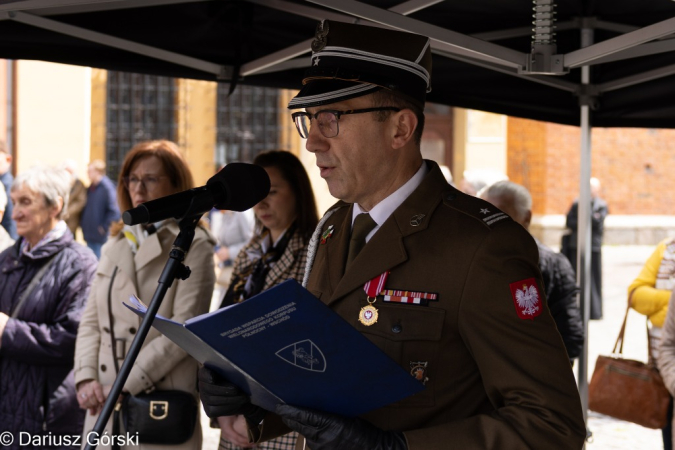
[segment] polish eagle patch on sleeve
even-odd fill
[[[510,288],[515,307],[519,318],[532,320],[541,313],[542,309],[541,297],[535,278],[529,278],[527,279],[516,282],[510,284]]]

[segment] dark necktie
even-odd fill
[[[370,231],[371,231],[377,226],[376,222],[372,219],[368,213],[362,213],[357,216],[354,222],[350,240],[346,266],[348,267],[365,245],[366,243],[366,237]]]

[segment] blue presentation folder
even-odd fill
[[[203,364],[213,369],[238,386],[250,396],[253,403],[273,412],[277,404],[287,404],[330,412],[347,416],[356,416],[401,400],[422,390],[424,386],[338,315],[294,280],[288,280],[244,302],[190,319],[184,325],[156,315],[153,326]],[[126,305],[142,317],[146,308],[132,296],[133,306]]]

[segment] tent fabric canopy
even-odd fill
[[[556,26],[555,47],[546,46],[560,75],[538,74],[527,65],[532,56],[534,8],[550,9],[551,0],[471,0],[412,0],[405,2],[386,0],[355,1],[351,0],[210,0],[68,0],[13,0],[0,2],[0,58],[41,60],[133,72],[254,85],[298,89],[305,68],[309,66],[309,42],[320,18],[391,26],[432,36],[433,64],[431,102],[577,126],[580,122],[580,104],[591,104],[593,126],[675,128],[675,38],[675,2],[668,0],[559,0],[555,7],[557,21],[543,26]],[[591,65],[591,84],[582,88],[579,67],[586,61]],[[594,45],[581,50],[581,27],[591,31]]]

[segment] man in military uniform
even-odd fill
[[[302,435],[297,448],[365,450],[517,449],[534,448],[580,449],[586,435],[578,392],[562,342],[547,307],[537,261],[537,246],[525,229],[489,203],[461,193],[446,182],[436,162],[422,160],[420,149],[425,95],[430,89],[431,57],[428,38],[401,32],[326,21],[319,26],[312,48],[312,66],[307,72],[301,92],[288,104],[290,109],[306,109],[292,115],[333,196],[341,199],[323,218],[308,253],[310,273],[306,281],[307,288],[425,385],[425,390],[394,404],[370,412],[356,419],[281,404],[272,415],[248,403],[245,395],[204,368],[200,373],[201,395],[208,415],[232,415],[232,438],[242,445],[282,432],[279,420]]]

